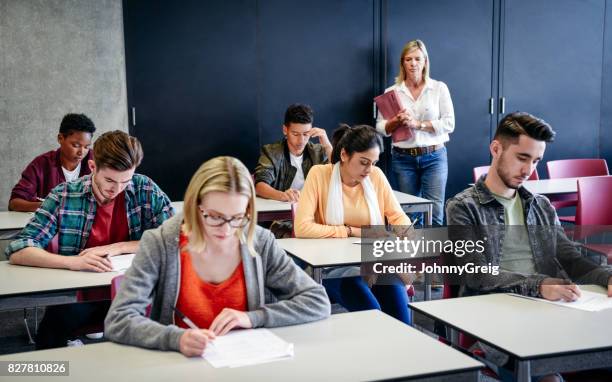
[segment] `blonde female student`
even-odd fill
[[[112,341],[154,349],[179,351],[186,356],[199,356],[214,338],[236,328],[273,327],[291,325],[327,318],[330,313],[330,304],[324,288],[313,281],[278,247],[272,233],[256,225],[255,191],[249,171],[239,160],[231,157],[217,157],[204,163],[193,176],[185,194],[183,214],[178,214],[156,229],[144,232],[138,252],[131,267],[126,273],[120,289],[109,310],[105,323],[105,334]],[[182,315],[187,317],[200,329],[192,329],[181,319]],[[144,315],[149,304],[151,308],[150,318]]]
[[[386,220],[391,225],[405,228],[410,225],[410,220],[402,210],[383,172],[376,166],[382,146],[382,140],[373,127],[365,125],[355,126],[342,125],[334,133],[332,139],[333,150],[331,164],[312,166],[302,191],[296,216],[294,226],[296,236],[302,238],[326,238],[361,237],[362,232],[361,227],[365,225],[383,226]],[[346,267],[331,270],[327,273],[323,283],[331,299],[351,311],[378,309],[408,324],[411,322],[405,283],[397,277],[389,277],[370,287],[366,281],[359,275],[359,267]]]

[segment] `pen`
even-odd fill
[[[177,308],[173,306],[173,309],[175,312],[179,317],[189,328],[199,330],[201,329],[190,319]],[[212,341],[207,344],[214,348],[214,345]]]
[[[175,307],[172,308],[179,317],[189,328],[199,330],[199,326],[198,328],[193,322],[179,310]]]

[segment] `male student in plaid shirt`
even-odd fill
[[[92,174],[69,183],[62,183],[51,191],[29,223],[6,249],[6,254],[12,264],[42,267],[101,272],[112,271],[112,266],[107,256],[136,252],[140,238],[145,230],[157,227],[174,214],[170,201],[164,192],[148,177],[134,173],[143,156],[142,148],[138,140],[121,131],[115,131],[102,134],[94,144],[94,159],[88,162]],[[46,348],[64,346],[73,331],[92,322],[102,320],[108,309],[109,301],[99,303],[75,304],[58,307],[49,307],[41,324],[37,338],[37,348]]]

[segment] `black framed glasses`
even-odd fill
[[[241,228],[246,226],[250,222],[250,217],[246,215],[238,217],[233,217],[228,219],[222,216],[212,215],[202,211],[202,215],[204,219],[205,224],[209,226],[216,227],[222,226],[223,224],[228,223],[230,227],[237,228]]]

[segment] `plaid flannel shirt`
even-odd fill
[[[92,190],[92,178],[90,174],[75,181],[61,184],[54,188],[45,199],[30,221],[5,250],[7,258],[17,251],[27,247],[46,248],[54,237],[58,233],[58,253],[62,255],[77,255],[85,248],[96,215],[97,203]],[[125,198],[130,240],[139,240],[145,230],[158,227],[175,213],[168,197],[149,177],[135,173],[132,179],[125,189]]]

